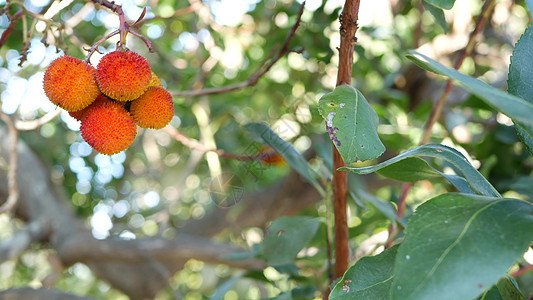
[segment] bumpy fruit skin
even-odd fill
[[[112,100],[111,100],[104,95],[100,93],[94,101],[93,103],[92,103],[87,107],[81,110],[73,112],[69,112],[69,115],[79,121],[82,121],[88,111],[95,106],[104,103],[108,102],[112,102]]]
[[[96,81],[94,67],[79,59],[69,56],[62,56],[53,61],[46,70],[44,76],[43,85],[45,93],[51,102],[68,111],[79,111],[91,104],[100,93]]]
[[[121,152],[129,147],[132,143],[136,134],[136,126],[134,120],[121,104],[112,102],[108,102],[95,106],[88,111],[82,121],[80,130],[83,139],[97,151],[103,154],[110,155]]]
[[[151,73],[151,77],[150,82],[148,86],[149,87],[151,86],[163,88],[163,85],[161,81],[157,75],[152,71]]]
[[[165,89],[158,87],[149,87],[143,95],[131,103],[130,112],[135,121],[139,127],[145,128],[160,129],[166,126],[171,121],[174,114],[174,107],[171,94]]]
[[[151,76],[151,69],[148,62],[145,58],[134,52],[130,51],[114,51],[105,55],[98,64],[96,72],[96,77],[97,83],[102,93],[111,98],[120,101],[128,101],[133,100],[142,95],[150,82]]]

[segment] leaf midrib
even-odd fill
[[[477,216],[490,207],[504,201],[506,199],[501,199],[492,202],[487,205],[474,213],[469,219],[465,225],[462,231],[456,240],[448,247],[446,249],[439,258],[433,267],[424,279],[410,295],[410,296],[415,294],[423,287],[436,271],[437,269],[447,256],[455,247],[462,239]]]

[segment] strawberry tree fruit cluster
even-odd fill
[[[45,72],[43,85],[45,93],[51,102],[69,112],[71,116],[81,122],[81,134],[84,140],[99,153],[110,155],[121,152],[129,147],[135,138],[138,126],[142,128],[161,129],[169,123],[174,115],[174,108],[171,94],[164,89],[159,78],[153,73],[147,60],[137,53],[127,50],[123,51],[117,50],[104,55],[96,68],[79,59],[65,55],[53,61]]]

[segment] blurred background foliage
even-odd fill
[[[111,156],[98,155],[81,139],[78,122],[64,114],[36,130],[21,133],[21,139],[33,148],[48,168],[54,183],[66,190],[77,215],[91,227],[94,237],[129,239],[158,235],[171,237],[191,219],[200,219],[219,208],[209,192],[214,180],[224,178],[247,193],[260,192],[286,176],[291,168],[286,164],[262,164],[225,158],[191,149],[176,141],[166,131],[140,130],[134,144],[125,152]],[[291,43],[292,52],[284,57],[253,87],[222,94],[188,98],[175,97],[176,116],[171,125],[208,146],[241,155],[256,155],[265,146],[242,127],[249,122],[266,122],[277,133],[310,159],[310,164],[328,182],[330,174],[330,146],[316,105],[319,98],[334,87],[337,73],[339,33],[338,17],[343,0],[308,0],[302,18],[302,23]],[[148,9],[146,19],[137,29],[153,43],[155,53],[149,53],[142,41],[129,35],[127,46],[145,56],[170,92],[223,86],[246,80],[276,46],[282,44],[295,20],[301,2],[288,0],[118,0],[130,20],[136,20],[144,6]],[[466,43],[482,4],[479,0],[457,1],[453,9],[446,12],[448,34],[423,7],[420,1],[376,0],[361,1],[353,77],[353,83],[368,99],[380,118],[378,132],[387,149],[382,160],[418,145],[432,106],[442,88],[444,81],[417,68],[404,57],[406,49],[417,48],[450,66]],[[67,5],[53,16],[54,21],[64,25],[63,41],[42,34],[48,28],[46,22],[36,21],[26,62],[19,65],[23,40],[23,27],[20,21],[0,52],[0,87],[2,110],[26,120],[35,119],[56,108],[46,98],[42,90],[43,72],[50,61],[64,53],[83,59],[87,47],[118,27],[118,17],[104,9],[95,9],[92,3],[76,0],[25,0],[11,3],[13,13],[22,5],[30,12],[43,14],[60,3]],[[442,119],[434,126],[432,142],[449,145],[464,152],[472,162],[504,195],[527,199],[533,195],[532,158],[517,138],[510,119],[493,111],[460,89],[453,89]],[[223,299],[254,299],[286,296],[291,291],[294,299],[312,299],[327,287],[326,225],[322,224],[313,238],[293,265],[256,271],[235,270],[223,265],[214,266],[195,260],[188,261],[158,298],[166,299],[177,293],[185,299],[206,299],[219,289]],[[510,56],[515,43],[531,19],[524,1],[499,0],[471,56],[459,70],[504,89]],[[348,204],[351,244],[355,258],[382,250],[391,221],[367,199],[355,199]],[[18,259],[0,264],[0,289],[23,286],[40,287],[53,269],[45,245],[36,245]],[[74,293],[104,299],[125,299],[124,295],[99,279],[84,264],[75,264],[59,274],[54,287]],[[359,177],[351,175],[350,184],[385,202],[396,202],[401,184],[381,177]],[[215,239],[251,248],[262,242],[265,227],[223,229]],[[410,207],[452,188],[442,181],[416,182],[408,198]],[[9,236],[22,224],[3,214],[0,218],[0,239]],[[327,202],[322,201],[298,213],[303,215],[324,217],[330,223]],[[117,39],[113,37],[99,48],[104,53],[114,50]],[[0,19],[0,31],[10,23],[4,14]],[[102,55],[96,52],[91,61],[95,66]]]

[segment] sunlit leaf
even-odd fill
[[[363,257],[347,270],[343,277],[337,284],[330,295],[330,300],[379,300],[388,299],[390,290],[393,280],[393,273],[394,263],[398,247],[396,246],[386,250],[378,255],[374,256]]]
[[[334,91],[323,96],[319,101],[319,112],[326,122],[326,128],[333,143],[346,163],[351,163],[359,160],[363,161],[373,159],[378,157],[385,151],[385,147],[380,140],[377,133],[378,119],[377,114],[368,103],[364,97],[359,91],[348,85],[342,85],[337,87]]]
[[[439,8],[448,10],[454,7],[455,0],[423,0],[427,3]]]
[[[394,270],[394,280],[391,292],[393,300],[430,299],[436,300],[461,299],[471,299],[477,296],[497,282],[522,255],[533,240],[533,206],[528,202],[512,199],[487,197],[467,194],[450,193],[438,196],[420,205],[408,222],[405,232],[405,238],[399,247]]]
[[[533,127],[533,104],[523,99],[507,93],[493,87],[484,82],[461,73],[453,69],[444,66],[432,59],[415,51],[410,50],[407,57],[423,69],[440,74],[455,80],[457,84],[478,97],[489,105],[516,121],[524,125]]]
[[[509,71],[507,84],[508,86],[508,92],[525,100],[532,104],[533,104],[533,87],[531,83],[533,82],[533,61],[531,58],[531,50],[533,47],[533,25],[530,25],[516,44],[511,60]],[[518,135],[529,151],[533,154],[533,126],[529,124],[525,124],[515,121],[517,131]]]
[[[431,4],[427,3],[427,1],[424,1],[424,7],[432,14],[435,19],[436,22],[444,31],[446,34],[448,31],[448,24],[446,21],[444,13],[442,9]]]

